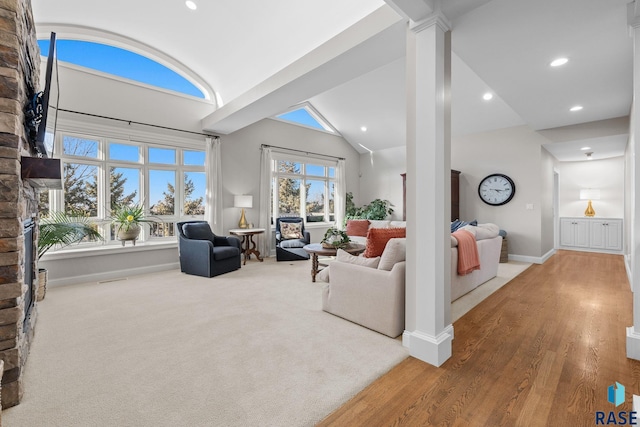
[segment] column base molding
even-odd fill
[[[403,346],[407,347],[411,356],[437,367],[441,366],[444,362],[450,358],[452,354],[452,341],[454,337],[454,329],[452,325],[448,325],[441,333],[435,336],[419,331],[410,332],[405,330],[402,338]]]
[[[640,360],[640,334],[635,330],[633,326],[627,328],[626,351],[627,357],[631,359]]]

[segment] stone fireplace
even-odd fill
[[[36,282],[36,251],[39,191],[21,178],[21,156],[34,156],[34,151],[26,139],[24,108],[28,100],[39,87],[40,56],[36,38],[30,0],[0,0],[0,359],[4,364],[1,386],[1,403],[3,408],[18,405],[23,395],[23,372],[33,335],[37,314],[37,303],[34,299]]]

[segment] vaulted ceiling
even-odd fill
[[[360,153],[364,151],[360,144],[374,151],[405,144],[404,59],[406,20],[382,0],[268,1],[198,0],[195,12],[185,7],[183,0],[153,0],[94,2],[78,0],[32,0],[37,28],[41,31],[57,30],[59,37],[79,37],[136,47],[140,52],[157,52],[155,59],[171,66],[181,65],[192,71],[191,78],[214,92],[219,108],[202,121],[203,129],[223,133],[232,132],[265,117],[273,116],[300,102],[310,101]],[[581,130],[581,124],[628,116],[631,103],[632,83],[632,41],[627,31],[626,11],[628,0],[446,0],[441,5],[452,26],[452,131],[454,136],[525,124],[536,130],[563,128]],[[561,160],[573,160],[573,148],[559,149],[588,140],[598,154],[620,155],[618,148],[626,139],[625,120],[607,122],[608,135],[584,131],[574,139],[551,132],[541,132],[550,140],[549,150]],[[553,68],[548,64],[560,55],[570,59],[565,66]],[[488,91],[494,94],[492,101],[484,101],[481,96]],[[584,109],[574,112],[568,110],[576,104]]]

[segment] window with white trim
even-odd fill
[[[140,142],[125,141],[114,138],[88,136],[79,134],[65,133],[58,136],[58,154],[63,165],[63,191],[53,190],[49,192],[47,210],[62,211],[70,214],[87,216],[94,220],[107,243],[116,242],[115,229],[109,222],[109,215],[114,206],[121,204],[144,204],[145,212],[162,221],[145,226],[138,240],[144,241],[163,239],[175,240],[175,222],[191,219],[203,219],[206,187],[205,154],[203,150]]]
[[[295,157],[281,155],[281,157],[274,156],[272,188],[272,208],[273,218],[292,216],[299,216],[305,219],[305,223],[331,223],[335,221],[335,209],[336,163],[313,158]]]

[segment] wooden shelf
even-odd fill
[[[60,159],[32,157],[24,156],[21,159],[21,173],[22,179],[28,182],[34,187],[38,188],[57,189],[62,189],[62,172]]]

